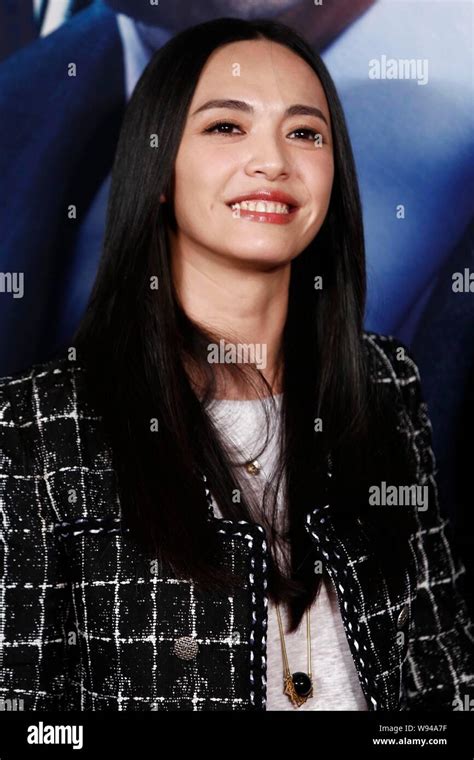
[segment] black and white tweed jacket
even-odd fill
[[[222,538],[222,561],[245,572],[248,582],[232,595],[202,592],[189,580],[177,579],[144,559],[123,528],[111,455],[101,431],[101,418],[90,405],[82,383],[83,368],[65,358],[33,366],[31,370],[0,381],[0,699],[22,700],[24,710],[223,710],[260,711],[266,709],[266,632],[267,616],[266,573],[267,547],[263,528],[258,524],[221,519],[209,514]],[[416,512],[416,527],[410,540],[411,558],[397,593],[389,589],[360,517],[342,521],[332,514],[331,504],[319,504],[307,516],[307,528],[336,587],[346,634],[369,710],[465,710],[474,696],[474,632],[463,597],[464,565],[453,553],[447,534],[448,522],[439,514],[430,426],[416,362],[407,350],[402,360],[394,354],[403,344],[389,336],[365,332],[364,339],[375,360],[373,382],[391,384],[400,402],[400,433],[418,461],[418,484],[429,486],[429,510]]]

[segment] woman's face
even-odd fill
[[[284,46],[267,40],[234,42],[214,52],[202,73],[190,107],[175,166],[174,204],[177,232],[171,233],[172,249],[189,258],[193,253],[226,259],[228,263],[265,268],[287,264],[303,251],[320,229],[329,206],[334,170],[330,117],[326,98],[318,77],[302,59]],[[259,206],[253,210],[231,203],[238,198],[251,198],[260,191],[286,194],[292,201],[287,215],[285,207]],[[216,99],[238,101],[240,107],[201,107]],[[298,105],[316,109],[313,113],[287,113],[287,109]],[[215,127],[216,121],[225,125]]]

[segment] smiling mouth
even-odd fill
[[[232,210],[249,211],[262,213],[283,214],[288,214],[296,207],[288,204],[272,201],[254,200],[251,200],[228,204]]]
[[[276,224],[286,224],[292,221],[299,207],[278,202],[257,200],[251,200],[238,203],[232,203],[226,204],[231,210],[235,218],[241,218],[256,222],[264,222]]]

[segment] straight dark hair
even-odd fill
[[[315,550],[305,528],[305,517],[321,496],[319,489],[331,455],[334,483],[344,484],[332,496],[341,511],[353,516],[367,497],[367,484],[376,482],[377,472],[394,482],[398,448],[388,440],[396,425],[379,389],[369,382],[370,368],[363,332],[366,291],[365,257],[361,207],[353,156],[342,107],[332,80],[322,60],[300,36],[284,24],[262,19],[249,21],[226,17],[184,30],[155,53],[136,86],[125,113],[114,163],[102,259],[89,303],[73,341],[84,364],[89,388],[100,411],[112,449],[124,519],[143,551],[159,556],[175,574],[190,577],[205,589],[226,590],[236,579],[219,564],[217,550],[219,543],[214,521],[209,521],[201,473],[205,473],[212,493],[225,519],[263,523],[271,551],[268,592],[273,599],[288,604],[292,630],[298,626],[306,607],[315,600],[321,577],[314,572]],[[181,306],[173,283],[167,227],[177,230],[173,209],[173,172],[191,101],[202,71],[211,54],[220,47],[240,40],[266,40],[286,46],[313,68],[326,94],[332,124],[335,173],[329,209],[318,235],[292,263],[288,310],[281,353],[283,392],[281,450],[272,488],[273,508],[263,510],[248,497],[236,502],[232,495],[243,486],[231,465],[230,445],[215,428],[206,408],[216,388],[216,375],[206,358],[208,345],[224,338],[190,319]],[[257,368],[227,365],[224,371],[244,377],[262,399],[272,389]],[[288,531],[284,536],[276,529],[276,493],[285,478]],[[276,545],[281,541],[292,548],[288,570],[280,570],[274,560]],[[193,367],[204,381],[204,395],[197,394],[188,369]],[[315,277],[322,276],[323,288],[315,291]],[[158,135],[158,150],[151,145],[151,136]],[[316,419],[323,421],[323,430],[315,432]],[[159,203],[163,192],[169,203]],[[149,286],[158,277],[158,289]],[[398,474],[407,480],[403,467]],[[266,488],[264,504],[270,499]]]

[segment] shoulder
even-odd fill
[[[84,397],[83,384],[84,366],[79,362],[71,361],[65,355],[46,362],[37,363],[26,369],[0,378],[0,421],[3,426],[14,425],[27,426],[35,422],[41,422],[55,415],[71,414]]]
[[[402,395],[406,395],[406,388],[410,387],[415,388],[420,382],[420,373],[414,355],[407,345],[395,336],[367,331],[363,333],[363,339],[368,359],[370,375],[372,380],[379,383],[392,384],[399,389]]]
[[[424,393],[420,371],[412,351],[400,340],[394,336],[368,332],[364,332],[364,339],[369,359],[371,382],[383,384],[385,388],[389,387],[394,404],[400,416],[400,429],[409,437],[411,446],[416,446],[420,449],[416,455],[419,463],[426,456],[431,462],[433,455],[431,449],[432,429],[428,406]]]
[[[73,361],[64,356],[52,360],[36,364],[23,371],[0,378],[0,469],[3,474],[35,476],[42,478],[48,473],[48,486],[50,497],[58,486],[57,473],[68,473],[88,467],[101,472],[111,466],[111,453],[102,423],[102,418],[91,401],[86,380],[86,367],[82,362]]]

